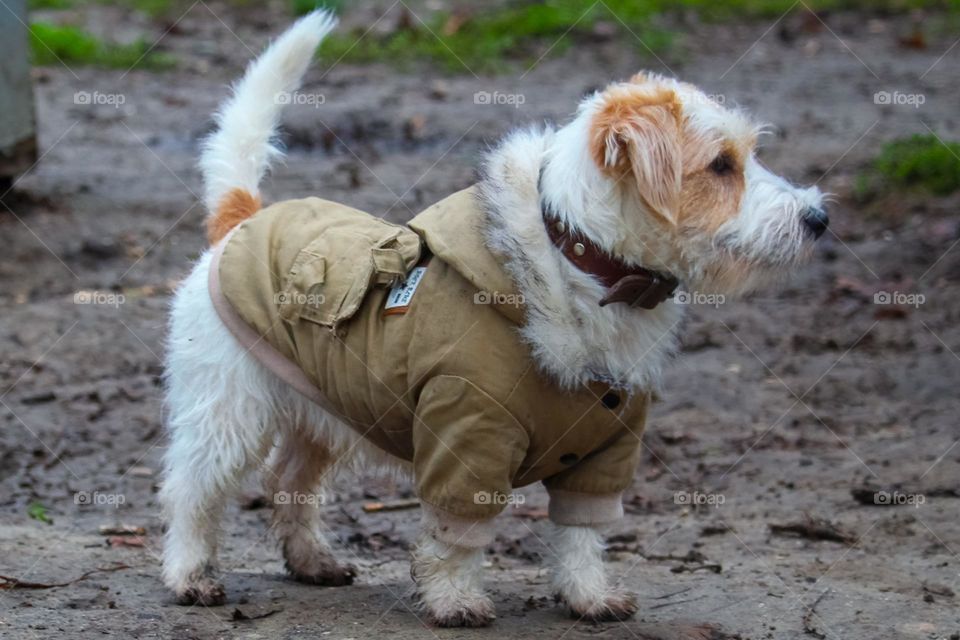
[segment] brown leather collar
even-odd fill
[[[641,267],[629,266],[621,260],[610,255],[584,235],[570,229],[543,207],[542,211],[544,223],[551,241],[575,267],[596,277],[608,289],[600,302],[600,306],[621,302],[633,307],[653,309],[672,295],[679,283],[676,278]]]

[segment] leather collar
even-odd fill
[[[572,230],[563,222],[549,212],[545,205],[541,205],[544,223],[550,240],[576,268],[597,278],[608,289],[600,302],[600,306],[622,302],[631,306],[651,310],[671,296],[679,284],[678,279],[638,266],[629,266],[621,260],[609,254],[583,234]]]

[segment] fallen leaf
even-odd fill
[[[146,543],[145,537],[141,536],[118,535],[109,537],[107,541],[109,546],[114,547],[138,547],[136,548],[144,547]]]

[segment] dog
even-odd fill
[[[681,285],[689,291],[737,296],[780,279],[809,258],[814,242],[829,226],[818,189],[798,188],[764,168],[754,156],[760,128],[744,114],[718,104],[692,85],[647,72],[587,96],[565,126],[522,129],[507,135],[486,157],[478,184],[427,209],[408,225],[393,225],[338,204],[314,198],[261,207],[259,186],[269,165],[282,154],[270,142],[278,126],[284,93],[296,90],[322,38],[336,25],[329,13],[315,12],[299,20],[252,63],[217,116],[218,127],[205,143],[201,159],[211,245],[173,296],[166,362],[169,441],[161,496],[167,527],[163,557],[163,579],[180,604],[221,605],[227,599],[215,564],[223,503],[246,473],[269,457],[267,476],[275,499],[273,524],[292,578],[329,587],[352,584],[356,569],[338,560],[324,536],[317,503],[288,497],[313,494],[342,468],[411,472],[423,507],[423,527],[414,550],[411,572],[428,619],[438,626],[484,626],[496,619],[493,603],[482,587],[482,551],[492,538],[492,521],[512,487],[542,480],[550,493],[552,588],[572,616],[596,621],[626,619],[638,609],[635,596],[611,582],[604,570],[601,527],[622,516],[620,494],[634,476],[645,409],[675,348],[684,306],[667,300]]]

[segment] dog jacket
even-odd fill
[[[249,352],[288,383],[385,451],[412,464],[416,491],[435,536],[462,545],[484,545],[491,539],[490,519],[515,500],[510,489],[542,480],[550,493],[549,518],[563,525],[603,524],[622,517],[621,494],[634,477],[649,395],[626,392],[594,380],[572,389],[562,388],[537,368],[530,348],[518,334],[526,313],[521,295],[483,239],[484,212],[473,187],[448,197],[417,215],[407,226],[396,225],[343,205],[313,197],[270,205],[242,223],[216,247],[210,273],[210,292],[220,318]]]

